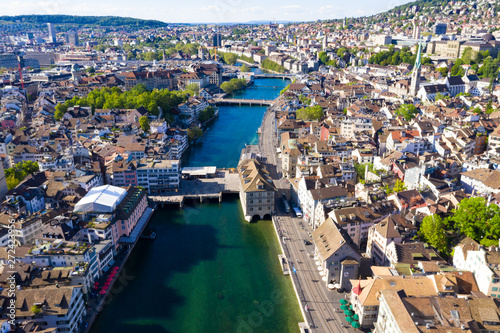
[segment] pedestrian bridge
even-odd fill
[[[280,74],[268,73],[264,73],[262,74],[256,74],[255,73],[254,78],[276,78],[287,79],[291,79],[295,77],[295,74]]]
[[[236,99],[222,98],[218,98],[220,99],[215,99],[216,104],[219,105],[248,105],[253,106],[251,105],[262,106],[270,106],[274,104],[276,100],[255,99]]]

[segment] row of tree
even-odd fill
[[[487,204],[486,199],[478,197],[467,198],[462,200],[449,216],[431,215],[424,218],[419,231],[419,237],[434,247],[445,256],[450,254],[451,237],[461,234],[467,236],[486,247],[493,245],[497,246],[500,238],[500,208],[495,204]]]
[[[26,22],[38,24],[52,23],[55,24],[70,24],[85,25],[108,26],[125,27],[125,26],[137,28],[145,27],[150,28],[168,27],[168,23],[155,20],[146,20],[133,18],[112,16],[88,16],[66,15],[22,15],[18,16],[1,16],[0,20],[14,22]]]
[[[490,56],[489,50],[483,51],[475,51],[470,47],[466,47],[460,59],[457,59],[451,68],[450,74],[453,76],[463,76],[465,73],[465,69],[461,66],[466,65],[471,65],[470,70],[476,73],[481,78],[492,78],[494,79],[498,77],[500,62],[499,55],[496,59]],[[449,70],[447,67],[438,68],[438,70],[444,76],[448,75]]]
[[[229,81],[223,82],[220,86],[221,89],[225,92],[229,94],[236,90],[243,89],[246,85],[246,80],[244,79],[238,79],[234,78]]]
[[[269,70],[280,73],[284,73],[285,72],[285,68],[281,65],[267,58],[263,60],[261,64],[261,68]]]
[[[416,59],[417,55],[412,53],[407,47],[397,50],[391,45],[389,50],[380,52],[373,55],[369,58],[369,63],[374,64],[378,64],[382,66],[393,65],[399,65],[402,63],[414,64]],[[430,63],[430,58],[426,57],[422,57],[421,62],[424,65]]]
[[[76,105],[85,106],[91,106],[93,111],[96,109],[133,109],[143,106],[153,115],[159,115],[159,107],[162,108],[165,118],[169,123],[173,122],[173,116],[168,112],[172,109],[187,100],[187,94],[183,91],[170,91],[165,89],[149,91],[144,85],[138,85],[127,91],[123,91],[116,87],[111,88],[107,87],[93,90],[85,97],[80,98],[76,96],[70,100],[56,106],[54,115],[57,120],[61,119],[68,108]]]

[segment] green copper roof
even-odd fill
[[[418,53],[417,51],[417,56],[414,67],[414,70],[416,70],[420,69],[421,65],[421,42],[419,42]]]

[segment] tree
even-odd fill
[[[396,110],[395,113],[396,116],[400,116],[404,117],[405,120],[409,121],[416,117],[416,116],[419,112],[417,108],[412,104],[404,104]]]
[[[58,120],[62,119],[63,115],[67,112],[67,108],[69,108],[64,104],[57,104],[55,108],[54,118],[57,120]]]
[[[95,73],[95,68],[92,66],[91,66],[87,68],[86,71],[88,73]]]
[[[185,89],[184,91],[190,95],[193,96],[197,96],[199,93],[200,88],[199,84],[193,83],[186,85]]]
[[[387,183],[384,187],[384,189],[387,195],[392,193],[396,193],[401,192],[406,190],[407,188],[403,181],[402,181],[399,179],[397,179],[396,182],[392,188],[391,189]]]
[[[20,180],[16,179],[14,175],[13,174],[11,175],[6,177],[6,181],[8,190],[14,189],[20,182]]]
[[[39,171],[39,166],[37,162],[29,161],[25,161],[17,163],[13,168],[5,169],[5,174],[6,178],[7,186],[9,190],[14,188],[29,175],[33,175]]]
[[[241,72],[251,72],[251,71],[250,67],[245,64],[244,63],[241,67]]]
[[[222,58],[226,64],[230,65],[234,65],[236,63],[237,57],[235,54],[226,52],[224,52]]]
[[[198,120],[202,123],[203,123],[215,116],[215,109],[212,107],[210,106],[201,111],[198,117]]]
[[[198,127],[197,126],[193,126],[187,130],[188,137],[190,141],[190,142],[194,142],[200,137],[203,135],[203,131]]]
[[[150,128],[149,120],[147,116],[142,116],[141,118],[140,116],[139,123],[140,125],[142,130],[145,132],[149,132]]]
[[[476,106],[473,110],[473,113],[476,114],[480,114],[482,112],[481,108],[477,107]]]
[[[281,65],[267,58],[263,60],[261,64],[261,68],[277,72],[281,73],[285,72],[285,68]]]
[[[289,83],[285,88],[280,91],[280,95],[282,95],[289,89],[290,85]]]
[[[424,218],[420,227],[419,234],[424,240],[432,246],[436,248],[440,253],[448,255],[448,241],[445,228],[445,224],[442,219],[439,215],[433,214],[434,215],[429,215]]]
[[[151,61],[158,60],[158,54],[155,52],[150,51],[152,52],[147,52],[144,54],[143,55],[143,59],[146,61]]]
[[[448,220],[453,223],[454,228],[458,230],[462,233],[478,242],[484,246],[497,245],[500,235],[500,210],[498,206],[494,204],[487,205],[486,200],[481,197],[474,197],[464,199],[459,203],[458,208],[453,210],[452,215]]]
[[[225,92],[229,94],[236,90],[242,89],[242,88],[246,86],[246,80],[244,79],[238,79],[234,78],[229,81],[225,82],[223,82],[220,86],[220,88]]]
[[[436,93],[435,97],[435,101],[443,100],[447,97],[445,95],[440,92]]]
[[[359,180],[364,180],[365,178],[365,172],[366,164],[361,164],[355,163],[354,166],[357,176]]]
[[[27,160],[27,161],[17,163],[16,166],[16,168],[23,170],[26,174],[30,174],[32,175],[38,172],[39,170],[39,166],[37,162]]]
[[[330,60],[327,54],[325,54],[327,53],[323,51],[318,54],[319,59],[322,63],[326,65],[327,63],[328,65],[329,60]]]
[[[315,120],[319,121],[323,118],[324,114],[322,107],[318,105],[313,106],[305,108],[302,108],[296,111],[296,115],[297,119],[306,120]]]
[[[33,305],[31,308],[31,312],[36,315],[38,315],[41,311],[42,310],[41,306],[37,305]]]

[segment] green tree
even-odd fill
[[[475,107],[473,110],[473,113],[476,114],[480,114],[482,111],[479,107]]]
[[[158,60],[158,54],[156,52],[150,51],[152,52],[147,52],[143,55],[143,59],[146,61],[151,61]]]
[[[33,175],[39,171],[39,166],[37,162],[29,161],[24,161],[18,163],[12,168],[5,169],[5,173],[7,185],[9,190],[14,188],[29,175]]]
[[[190,141],[190,142],[194,142],[203,135],[203,131],[198,127],[197,126],[193,126],[187,130],[188,137]]]
[[[366,164],[363,164],[355,163],[354,166],[357,176],[359,180],[364,180],[365,178],[365,172]]]
[[[38,305],[33,305],[31,308],[31,312],[36,315],[37,315],[41,312],[42,308]]]
[[[145,132],[149,132],[150,128],[150,125],[149,120],[147,116],[142,116],[141,118],[140,116],[139,123],[140,125],[142,130]]]
[[[296,111],[296,115],[297,119],[306,120],[315,120],[319,121],[323,118],[324,114],[322,107],[318,105],[313,106],[305,108],[302,108]]]
[[[236,90],[242,89],[242,88],[246,86],[246,80],[244,79],[238,79],[234,78],[229,81],[225,82],[223,82],[220,86],[220,88],[225,92],[229,94]]]
[[[14,189],[20,183],[20,179],[19,181],[13,174],[11,175],[6,177],[6,181],[8,190]]]
[[[435,97],[435,101],[443,100],[447,97],[445,95],[440,92],[436,93]]]
[[[241,72],[251,72],[251,68],[245,64],[244,63],[241,67]]]
[[[323,51],[318,54],[319,61],[320,60],[323,64],[327,65],[330,60],[327,54],[325,54],[327,53]]]
[[[439,215],[433,214],[434,215],[429,215],[424,218],[420,227],[419,234],[424,240],[432,246],[436,248],[439,252],[443,254],[448,255],[448,240],[445,227],[443,220]]]
[[[38,172],[39,170],[39,166],[38,162],[30,161],[24,161],[16,164],[16,168],[23,170],[26,174],[32,174],[32,175]]]
[[[223,52],[222,58],[226,64],[230,65],[234,65],[236,63],[237,57],[235,54],[226,52],[224,54]]]
[[[202,123],[203,123],[215,116],[215,109],[212,107],[210,106],[201,111],[198,117],[198,120]]]
[[[289,83],[285,88],[280,91],[280,95],[282,95],[289,89],[290,85]]]
[[[197,96],[199,93],[200,88],[199,84],[193,83],[189,84],[188,84],[184,90],[187,93],[192,96]]]
[[[63,115],[67,112],[67,108],[69,108],[64,104],[58,104],[55,106],[55,110],[54,117],[57,121],[58,120],[62,119]]]
[[[500,211],[498,206],[494,204],[487,205],[486,200],[481,197],[470,197],[462,200],[459,204],[457,209],[453,210],[452,215],[448,220],[453,223],[454,227],[462,233],[478,242],[484,246],[497,245],[500,235]]]
[[[404,117],[405,120],[409,121],[416,117],[417,114],[419,113],[417,108],[412,104],[404,104],[396,110],[395,113],[396,116],[400,116]]]
[[[281,65],[267,58],[263,60],[261,64],[261,68],[277,72],[281,73],[285,72],[285,68]]]
[[[397,179],[396,182],[392,188],[391,189],[387,183],[384,188],[384,189],[387,195],[388,194],[401,192],[406,190],[407,188],[404,183],[404,182],[399,179]]]

